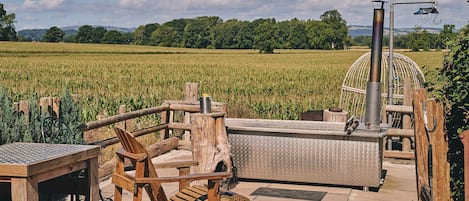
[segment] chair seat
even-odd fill
[[[208,188],[205,186],[190,186],[180,191],[171,197],[170,200],[175,201],[205,201],[207,200],[207,196]],[[235,193],[231,192],[221,192],[220,195],[221,201],[249,201],[249,199],[245,197]]]

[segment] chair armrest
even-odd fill
[[[179,162],[174,162],[162,163],[158,163],[154,164],[154,167],[157,168],[183,168],[187,167],[196,166],[198,165],[198,162],[196,161],[181,161]]]
[[[184,181],[203,180],[220,180],[232,176],[232,173],[228,172],[216,172],[214,173],[204,173],[187,175],[183,176],[167,177],[147,178],[137,178],[135,179],[136,183],[144,183],[142,184],[149,183],[167,183]]]
[[[121,148],[116,151],[116,153],[117,155],[128,158],[138,161],[142,161],[147,159],[148,155],[144,153],[140,154],[136,154],[125,151],[123,148]]]

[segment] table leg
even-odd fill
[[[96,157],[88,160],[87,164],[88,176],[87,174],[88,180],[89,192],[87,192],[86,200],[94,201],[98,201],[99,199],[99,184],[98,165],[98,158]]]
[[[28,178],[11,178],[11,187],[12,201],[38,201],[39,199],[39,195],[37,178],[35,177],[30,177]]]

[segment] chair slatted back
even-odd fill
[[[118,127],[114,128],[116,134],[120,141],[125,151],[135,154],[146,154],[147,158],[145,164],[144,171],[142,176],[147,177],[154,178],[158,177],[156,170],[151,160],[151,156],[148,153],[143,145],[139,142],[129,133],[123,129]],[[151,183],[149,187],[145,188],[149,196],[152,201],[166,201],[168,200],[164,191],[160,184]],[[136,170],[139,171],[139,167],[136,167]],[[138,176],[139,172],[136,172],[136,176]],[[156,192],[156,188],[158,191]]]

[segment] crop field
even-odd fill
[[[106,113],[110,115],[115,114],[120,104],[126,104],[133,110],[161,105],[164,100],[178,100],[183,98],[184,82],[199,82],[199,93],[209,93],[214,101],[228,103],[228,117],[283,119],[298,119],[301,112],[312,109],[322,109],[338,105],[342,81],[348,69],[354,61],[367,51],[364,50],[319,51],[315,50],[275,50],[275,54],[258,54],[256,50],[218,50],[167,48],[146,46],[118,45],[104,45],[36,43],[0,42],[0,86],[12,93],[16,101],[34,97],[53,96],[59,94],[65,86],[71,92],[79,95],[82,108],[84,121],[94,120],[96,115]],[[440,51],[432,52],[399,52],[410,57],[420,66],[425,66],[430,75],[426,80],[435,80],[436,67],[441,67],[444,53]]]

